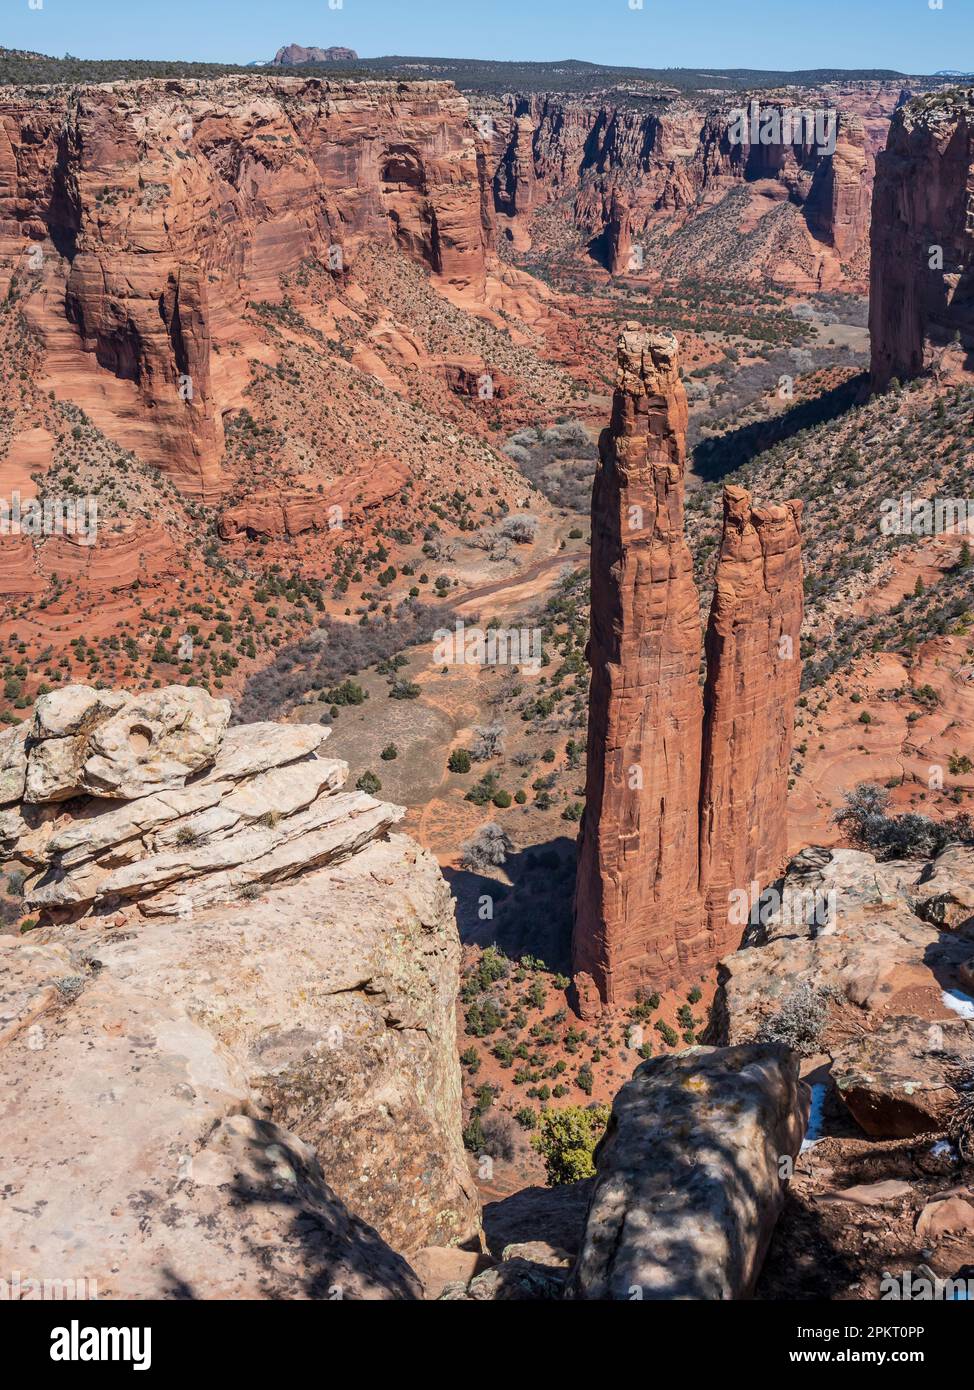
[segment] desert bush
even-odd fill
[[[389,617],[375,617],[366,625],[323,617],[317,629],[301,641],[282,649],[272,664],[249,679],[234,716],[234,723],[251,723],[271,718],[300,701],[309,690],[327,691],[338,682],[372,666],[390,660],[404,649],[430,641],[437,629],[451,627],[455,620],[453,610],[421,604],[411,599],[401,604]]]
[[[498,529],[498,534],[503,538],[519,544],[532,544],[536,536],[539,521],[533,516],[520,514],[507,517]]]
[[[949,826],[913,812],[894,817],[886,814],[889,803],[889,792],[873,783],[862,782],[844,796],[846,805],[834,813],[833,820],[841,826],[854,844],[873,853],[881,860],[917,857],[931,858],[937,855],[957,832]]]
[[[605,1105],[594,1105],[589,1107],[571,1106],[555,1111],[544,1110],[539,1119],[537,1132],[532,1136],[532,1145],[544,1159],[548,1184],[553,1186],[574,1182],[593,1176],[595,1171],[594,1151],[604,1132],[609,1119],[610,1109]]]
[[[777,1012],[762,1023],[757,1034],[757,1042],[782,1042],[804,1056],[816,1051],[828,1019],[828,1001],[833,995],[833,991],[816,987],[804,982],[784,998]]]
[[[492,822],[479,828],[473,837],[462,846],[461,861],[461,868],[480,870],[489,867],[503,865],[513,847],[509,837],[500,825]]]
[[[499,1158],[509,1162],[513,1160],[516,1152],[516,1123],[510,1114],[502,1110],[492,1109],[482,1117],[481,1126],[484,1141],[481,1151],[494,1158]]]
[[[485,761],[502,753],[504,744],[505,728],[504,723],[497,722],[482,726],[474,726],[474,740],[469,752],[471,758],[475,761]]]

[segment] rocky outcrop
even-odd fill
[[[878,159],[872,211],[870,322],[873,388],[884,389],[892,378],[907,379],[934,365],[969,369],[974,342],[974,89],[915,99],[898,112],[892,124],[886,150]]]
[[[354,50],[346,47],[336,46],[325,48],[312,46],[308,47],[296,44],[289,44],[279,49],[271,63],[276,67],[287,67],[308,64],[336,62],[354,62],[359,57]]]
[[[802,609],[799,503],[754,510],[744,489],[726,490],[725,527],[708,634],[706,716],[700,696],[701,641],[698,596],[684,534],[683,500],[687,409],[675,338],[627,325],[620,336],[612,423],[602,436],[592,503],[591,680],[585,810],[579,846],[573,952],[579,1007],[586,1017],[603,1005],[632,1002],[639,987],[654,989],[677,983],[693,968],[711,966],[743,933],[728,915],[731,890],[749,891],[780,871],[785,859],[784,814],[795,704],[800,676],[798,641]]]
[[[752,1045],[723,1049],[699,1048],[645,1062],[616,1096],[606,1134],[596,1153],[597,1173],[582,1246],[571,1280],[575,1298],[626,1300],[723,1300],[749,1297],[786,1197],[782,1160],[798,1155],[808,1120],[808,1090],[798,1081],[798,1058],[780,1045]]]
[[[924,903],[938,898],[924,890],[932,866],[906,861],[878,862],[872,854],[852,849],[814,849],[803,851],[789,866],[778,893],[754,905],[743,948],[721,961],[721,987],[716,1006],[717,1040],[735,1043],[752,1038],[798,987],[829,990],[838,1001],[854,1008],[858,1022],[871,1031],[887,1017],[912,1014],[934,1021],[950,1021],[958,1016],[944,995],[961,988],[958,972],[974,953],[974,933],[948,931],[920,916]],[[969,880],[974,883],[974,851],[965,850]]]
[[[508,147],[494,177],[494,205],[497,212],[513,217],[530,212],[535,205],[537,185],[533,147],[535,124],[530,114],[523,114],[515,118]]]
[[[787,783],[801,673],[800,640],[803,606],[800,520],[801,502],[754,509],[744,488],[725,488],[723,534],[717,565],[714,597],[706,637],[707,675],[705,692],[700,845],[700,878],[708,926],[717,958],[740,943],[741,928],[732,911],[735,891],[751,894],[755,883],[763,887],[780,874],[787,860]]]
[[[319,726],[225,726],[226,706],[198,691],[166,690],[139,697],[76,688],[41,698],[30,726],[4,734],[2,834],[6,855],[27,865],[26,903],[42,920],[28,936],[0,938],[5,961],[0,994],[0,1065],[5,1081],[4,1131],[14,1155],[5,1179],[18,1200],[4,1218],[5,1250],[20,1270],[63,1270],[68,1254],[106,1284],[99,1296],[152,1297],[190,1289],[202,1297],[413,1297],[420,1285],[394,1251],[462,1240],[476,1228],[478,1207],[462,1148],[454,1005],[459,982],[459,946],[449,892],[433,859],[404,837],[387,833],[403,813],[360,792],[342,792],[346,765],[319,755],[328,731]],[[68,766],[89,777],[95,744],[109,749],[111,799],[80,794],[69,800],[10,799],[51,745],[73,744]],[[144,729],[149,746],[125,744],[105,732],[123,726]],[[182,747],[164,714],[181,707],[187,733]]]
[[[838,122],[835,148],[832,155],[819,161],[805,204],[805,215],[810,229],[815,236],[833,246],[843,258],[851,258],[868,240],[870,225],[870,210],[874,172],[874,162],[869,149],[866,130],[860,118],[853,116]]]
[[[591,623],[588,656],[592,670],[589,711],[586,804],[578,858],[573,955],[574,973],[593,980],[603,1002],[631,1000],[639,983],[675,976],[697,955],[702,916],[698,896],[698,830],[702,707],[698,680],[701,656],[698,597],[683,524],[686,398],[679,374],[677,341],[669,334],[650,334],[633,324],[625,326],[618,341],[618,369],[611,424],[602,434],[592,500]]]
[[[82,404],[106,435],[168,473],[184,492],[211,501],[222,493],[223,413],[232,403],[224,374],[214,379],[214,332],[232,340],[252,302],[281,303],[281,279],[312,257],[341,277],[364,241],[396,242],[450,286],[483,291],[490,225],[484,216],[487,175],[465,101],[449,83],[333,82],[318,78],[262,76],[37,89],[27,98],[12,88],[0,100],[0,253],[39,280],[24,309],[43,346],[49,383]]]
[[[713,1031],[715,1040],[735,1044],[765,1033],[800,1038],[806,1051],[831,1054],[836,1093],[859,1126],[872,1137],[899,1138],[945,1129],[958,1099],[958,1074],[974,1065],[974,1004],[966,973],[974,951],[974,921],[960,909],[952,926],[941,914],[945,897],[958,902],[974,885],[974,849],[954,845],[928,864],[905,861],[877,862],[870,853],[846,849],[809,849],[796,858],[782,882],[780,892],[754,907],[745,946],[722,960]]]

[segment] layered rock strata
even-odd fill
[[[627,324],[620,336],[612,422],[602,436],[592,504],[591,682],[585,812],[579,849],[573,958],[582,1013],[631,1001],[640,987],[656,988],[683,979],[691,968],[713,965],[735,940],[729,912],[732,889],[748,892],[755,877],[763,884],[785,866],[784,811],[794,712],[800,673],[798,644],[802,605],[799,503],[755,510],[746,491],[731,487],[725,495],[725,525],[707,641],[706,712],[700,694],[701,645],[699,599],[683,530],[686,406],[675,339]]]
[[[683,99],[661,99],[648,112],[643,103],[574,100],[555,94],[510,98],[508,110],[491,112],[494,203],[499,214],[521,219],[541,204],[571,197],[574,221],[613,274],[628,270],[631,242],[663,222],[678,225],[739,187],[771,181],[780,186],[781,196],[801,207],[810,235],[848,260],[867,243],[875,150],[882,146],[890,116],[900,96],[899,86],[876,84],[875,90],[833,91],[740,95],[733,105],[705,107]],[[749,118],[740,141],[735,136],[736,113],[754,102],[761,116],[796,111],[834,115],[833,136],[820,145],[803,130],[797,138],[770,144],[753,139],[754,127]]]
[[[450,894],[432,858],[392,828],[404,812],[358,792],[343,792],[347,765],[320,755],[328,731],[318,726],[226,726],[229,708],[199,691],[174,688],[142,696],[72,687],[41,698],[31,722],[4,735],[0,748],[0,830],[5,856],[26,866],[25,901],[41,923],[26,936],[0,938],[0,1067],[5,1077],[6,1181],[17,1198],[0,1213],[5,1254],[21,1271],[74,1269],[100,1282],[100,1296],[165,1297],[184,1287],[200,1297],[327,1296],[413,1297],[420,1286],[397,1254],[465,1238],[477,1228],[478,1204],[464,1158],[454,1008],[459,982],[459,946]]]
[[[342,276],[363,240],[396,242],[452,286],[483,289],[489,231],[487,173],[465,101],[449,83],[332,82],[319,78],[259,77],[144,82],[8,93],[0,99],[0,254],[43,290],[26,305],[29,321],[42,340],[50,383],[74,397],[95,366],[119,385],[90,382],[81,396],[95,423],[111,437],[168,473],[184,492],[212,501],[222,494],[223,407],[212,369],[214,329],[242,321],[250,301],[281,301],[281,279],[311,256]]]

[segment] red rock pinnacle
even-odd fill
[[[725,491],[725,522],[707,643],[706,721],[700,693],[701,643],[699,600],[684,534],[684,477],[687,410],[674,337],[626,324],[618,341],[618,369],[611,424],[602,434],[592,505],[591,681],[585,814],[579,848],[572,961],[582,1015],[633,1001],[638,988],[665,988],[710,965],[739,942],[742,928],[729,918],[729,892],[758,880],[762,888],[784,866],[787,778],[798,683],[802,588],[798,503],[752,510],[748,492],[734,486]]]
[[[724,527],[706,643],[707,667],[704,725],[700,847],[701,884],[715,959],[736,948],[742,935],[739,919],[729,920],[730,892],[759,883],[762,889],[785,868],[787,780],[801,670],[800,642],[803,602],[800,525],[802,502],[753,509],[745,489],[731,485],[724,491]]]
[[[594,988],[604,1003],[632,999],[638,984],[679,974],[703,915],[698,893],[698,818],[702,706],[699,683],[701,640],[698,597],[683,528],[686,398],[678,371],[678,347],[674,337],[627,324],[618,340],[618,369],[611,425],[602,433],[592,506],[591,683],[585,816],[579,853],[573,957],[582,995]]]

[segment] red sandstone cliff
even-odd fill
[[[753,509],[747,491],[726,489],[725,522],[707,638],[706,714],[700,695],[701,643],[699,601],[683,532],[686,408],[675,338],[628,324],[618,340],[618,369],[611,424],[602,434],[592,502],[591,668],[585,811],[579,843],[572,965],[583,1016],[633,1001],[637,990],[670,987],[739,944],[741,926],[728,920],[729,891],[765,885],[784,867],[787,781],[800,672],[799,639],[802,614],[800,503]]]
[[[715,591],[706,638],[707,676],[706,682],[701,795],[700,881],[715,960],[741,943],[740,919],[728,920],[731,890],[750,890],[754,881],[763,888],[784,869],[787,858],[786,810],[788,777],[801,672],[800,639],[803,605],[800,522],[801,502],[753,509],[748,491],[731,485],[724,492],[724,526],[717,567]]]
[[[617,104],[549,95],[513,98],[507,112],[492,112],[495,205],[499,213],[517,219],[541,204],[572,196],[574,222],[591,240],[592,247],[612,273],[628,270],[631,242],[663,221],[677,224],[713,204],[735,188],[770,181],[780,184],[785,197],[802,208],[811,237],[848,259],[867,242],[874,159],[901,93],[894,84],[860,83],[840,88],[757,96],[762,110],[793,108],[838,109],[835,153],[822,152],[811,142],[772,146],[746,140],[738,145],[729,140],[730,107],[709,107],[683,98],[657,102],[652,109],[621,98]],[[734,103],[746,106],[750,98],[744,93]]]
[[[632,998],[639,983],[679,975],[697,951],[701,915],[697,892],[701,703],[699,680],[701,649],[698,598],[683,523],[686,398],[679,374],[676,339],[627,324],[618,342],[618,369],[611,425],[602,434],[592,505],[591,683],[585,814],[579,852],[573,953],[575,974],[590,977],[601,998],[610,1003]]]
[[[463,99],[449,83],[342,82],[260,76],[203,81],[151,81],[72,89],[10,90],[0,98],[0,254],[38,278],[24,312],[46,348],[44,370],[52,389],[81,402],[104,432],[166,472],[185,493],[212,501],[222,493],[223,401],[214,384],[211,353],[215,325],[233,330],[253,301],[281,302],[281,278],[313,257],[342,275],[364,240],[394,240],[450,286],[482,291],[490,232],[485,165]]]
[[[974,89],[917,99],[899,111],[891,127],[887,149],[878,159],[872,211],[870,325],[872,344],[872,385],[882,390],[894,376],[906,380],[945,358],[944,366],[970,367],[969,355],[974,346]]]

